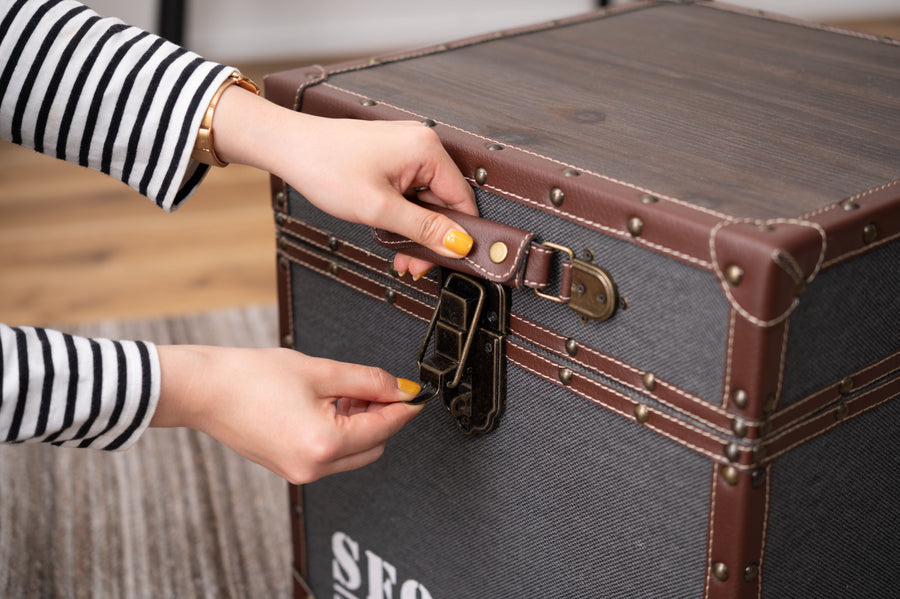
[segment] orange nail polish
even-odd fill
[[[443,241],[444,246],[451,251],[459,255],[464,256],[468,254],[472,247],[474,242],[473,238],[464,232],[456,230],[451,230],[446,235]]]
[[[421,386],[417,383],[413,381],[406,379],[402,378],[398,378],[398,385],[400,390],[411,395],[417,395],[421,390]]]

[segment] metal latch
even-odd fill
[[[554,296],[535,289],[535,293],[542,298],[556,302],[565,303],[585,321],[606,321],[614,315],[620,303],[620,299],[617,286],[614,279],[605,269],[590,262],[575,258],[574,253],[570,248],[549,242],[543,242],[542,245],[565,253],[571,266],[571,286],[566,298]]]
[[[506,378],[505,345],[509,316],[509,295],[502,285],[454,272],[447,276],[417,358],[423,391],[413,402],[423,402],[439,395],[460,430],[467,435],[487,433],[496,427],[505,408]],[[433,338],[433,353],[429,358],[424,357]]]

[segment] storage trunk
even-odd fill
[[[900,549],[900,400],[900,171],[900,49],[897,42],[819,27],[714,3],[649,2],[358,63],[299,69],[268,77],[267,95],[285,106],[327,117],[417,120],[434,129],[476,191],[481,219],[459,221],[477,240],[468,260],[446,261],[419,282],[391,272],[393,251],[420,252],[394,236],[337,220],[317,210],[281,181],[273,178],[283,343],[313,355],[378,366],[439,391],[420,415],[391,440],[377,464],[291,490],[298,596],[364,598],[681,597],[896,597]]]

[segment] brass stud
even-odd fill
[[[492,143],[487,146],[487,150],[494,151],[499,151],[504,149],[505,148],[501,145],[496,143]]]
[[[752,472],[751,477],[751,486],[754,488],[760,488],[765,483],[766,473],[764,469],[757,469]]]
[[[480,167],[475,170],[474,177],[477,184],[482,185],[486,184],[488,174],[486,168]]]
[[[752,455],[753,460],[755,463],[759,463],[763,461],[767,454],[765,446],[759,445],[754,448]]]
[[[332,276],[336,276],[338,273],[338,264],[331,262],[328,267],[328,271]]]
[[[288,218],[286,214],[280,212],[276,212],[275,215],[275,221],[278,226],[282,226],[287,222],[287,218]]]
[[[396,269],[393,263],[389,263],[388,271],[392,277],[397,278],[398,278],[402,277],[401,273]]]
[[[627,298],[624,296],[620,296],[619,299],[619,308],[624,311],[628,309],[629,305]]]
[[[769,394],[766,398],[763,405],[763,409],[764,413],[768,414],[774,412],[777,407],[777,397],[773,394]]]
[[[280,191],[275,194],[274,202],[276,206],[281,209],[284,209],[287,203],[287,195],[284,191]]]
[[[508,248],[506,244],[498,241],[491,245],[489,252],[490,260],[496,264],[504,262],[508,255]]]
[[[291,334],[287,334],[282,337],[282,346],[285,347],[293,347],[293,335]]]
[[[276,243],[278,248],[283,250],[287,249],[288,245],[287,241],[283,236],[279,236]]]
[[[722,476],[724,481],[730,486],[735,486],[738,482],[739,478],[739,474],[737,469],[732,466],[727,466],[722,469]]]
[[[740,446],[736,443],[730,443],[724,446],[724,454],[730,462],[737,462],[740,457]]]
[[[369,59],[369,63],[367,63],[371,66],[375,66],[378,65],[382,63],[382,62],[381,58],[373,57]]]
[[[642,379],[643,384],[646,389],[650,391],[654,391],[657,386],[657,381],[656,376],[648,372],[643,374]]]
[[[643,231],[644,223],[640,218],[636,217],[632,217],[628,219],[627,228],[629,232],[633,237],[637,237],[641,235]]]
[[[330,250],[334,252],[338,250],[340,244],[339,239],[335,236],[329,236],[327,244]]]
[[[859,204],[853,200],[845,200],[840,206],[846,211],[851,211],[856,210],[860,208]]]
[[[751,582],[755,581],[759,573],[759,569],[758,565],[754,563],[749,565],[745,567],[744,572],[744,580],[747,582]]]
[[[279,266],[282,270],[288,270],[289,266],[289,263],[286,257],[281,257],[278,262]]]
[[[717,562],[713,564],[712,570],[713,574],[718,580],[723,582],[728,580],[729,575],[728,568],[723,562]]]
[[[437,123],[433,120],[429,118],[427,118],[420,121],[424,126],[431,128],[431,127],[435,127]]]
[[[748,404],[748,394],[743,389],[737,389],[732,392],[732,400],[735,406],[740,409],[745,409]]]
[[[361,105],[367,107],[372,107],[377,105],[377,104],[374,100],[368,99],[366,99],[361,101]]]
[[[565,368],[559,368],[558,375],[559,379],[563,384],[567,386],[571,384],[573,376],[572,370]]]
[[[559,187],[555,187],[551,189],[549,197],[552,204],[557,207],[561,206],[565,198],[565,194]]]
[[[758,429],[760,437],[767,435],[770,431],[772,426],[771,421],[767,421],[759,422]]]
[[[762,222],[757,223],[757,230],[764,232],[771,232],[775,231],[775,226],[771,223],[764,221],[760,221]]]
[[[732,423],[732,429],[736,436],[742,438],[746,436],[748,432],[748,428],[747,424],[743,419],[739,418],[735,418]]]
[[[634,407],[634,415],[637,421],[642,424],[647,422],[649,418],[649,409],[646,405],[638,403]]]
[[[567,177],[576,177],[580,176],[581,172],[577,170],[572,168],[568,168],[563,171],[563,175]]]
[[[394,289],[388,288],[384,292],[384,297],[387,303],[392,304],[396,301],[396,293]]]
[[[839,421],[844,419],[848,414],[848,408],[846,404],[842,402],[835,408],[834,415],[835,421]]]
[[[575,357],[578,352],[578,345],[575,340],[570,338],[565,343],[565,347],[566,351],[571,357]]]
[[[863,240],[866,245],[873,243],[877,237],[877,228],[874,223],[870,223],[864,227],[863,234]]]
[[[726,268],[725,273],[725,277],[727,281],[731,284],[735,286],[739,285],[743,279],[744,273],[743,269],[736,265],[731,265]]]
[[[839,389],[839,393],[844,396],[851,394],[853,390],[853,382],[851,377],[846,377],[840,382]]]
[[[659,198],[651,194],[643,194],[640,199],[642,203],[647,204],[653,204],[658,202]]]

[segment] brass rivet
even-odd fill
[[[297,503],[293,503],[292,505],[294,517],[301,518],[303,515],[303,510],[301,505]]]
[[[757,224],[757,229],[763,232],[771,232],[775,231],[775,226],[767,221],[762,221]]]
[[[853,200],[847,200],[841,203],[841,207],[846,211],[851,211],[859,209],[860,205]]]
[[[570,338],[566,341],[565,346],[566,351],[571,357],[575,357],[578,352],[578,345],[575,340]]]
[[[570,369],[566,368],[560,368],[558,372],[558,376],[560,381],[565,385],[570,385],[573,377],[573,373]]]
[[[552,204],[557,207],[561,206],[565,198],[565,193],[559,188],[555,187],[551,189],[549,197]]]
[[[421,121],[421,123],[427,127],[431,128],[436,126],[436,122],[430,118],[426,118]]]
[[[594,258],[594,254],[592,250],[591,250],[587,248],[583,250],[582,249],[581,255],[582,259],[587,262],[593,262]]]
[[[723,582],[728,580],[729,575],[728,568],[723,562],[717,562],[713,564],[712,570],[713,574],[718,580]]]
[[[328,271],[332,276],[336,276],[338,272],[338,265],[335,263],[330,263],[328,267]]]
[[[378,105],[377,104],[374,100],[368,99],[366,99],[361,101],[361,105],[366,107],[370,107]]]
[[[863,234],[863,240],[865,244],[870,244],[876,240],[877,236],[877,227],[872,222],[864,227]]]
[[[742,438],[746,436],[748,431],[747,423],[743,419],[739,418],[735,418],[732,423],[732,429],[736,436]]]
[[[395,278],[399,278],[402,276],[400,272],[396,269],[393,263],[390,263],[388,269],[389,272],[391,276]]]
[[[744,580],[747,582],[753,582],[758,576],[759,572],[759,568],[757,564],[749,564],[744,570]]]
[[[640,218],[636,217],[632,217],[628,219],[627,228],[629,232],[633,237],[637,237],[641,235],[643,231],[644,223]]]
[[[475,170],[474,177],[477,184],[482,185],[486,184],[488,174],[485,168],[480,167]]]
[[[285,257],[281,257],[279,260],[279,265],[282,270],[288,270],[289,266],[289,262],[288,261]]]
[[[646,389],[650,391],[654,391],[657,386],[657,381],[656,376],[648,372],[643,374],[642,379],[643,384]]]
[[[393,304],[396,298],[396,293],[394,289],[389,288],[385,290],[384,297],[388,304]]]
[[[647,406],[639,403],[634,406],[634,415],[636,419],[640,423],[646,423],[649,418],[649,410]]]
[[[282,346],[285,347],[293,347],[293,335],[291,334],[287,334],[282,337]]]
[[[777,405],[777,397],[773,394],[767,396],[765,400],[763,405],[763,409],[764,413],[771,413],[776,409]]]
[[[726,280],[731,284],[736,286],[740,284],[743,279],[744,273],[743,269],[736,265],[731,265],[726,268],[725,273]]]
[[[328,246],[331,251],[337,251],[337,250],[339,246],[339,239],[335,236],[329,236],[328,241]]]
[[[281,236],[280,235],[277,239],[277,244],[278,248],[284,250],[288,248],[288,243],[285,237]]]
[[[759,436],[763,436],[767,435],[770,431],[772,426],[770,421],[767,420],[760,423],[758,426]]]
[[[275,203],[277,207],[281,208],[285,208],[287,198],[287,194],[283,191],[280,191],[275,194]]]
[[[382,63],[382,60],[376,57],[373,57],[369,59],[369,65],[372,66],[378,65]]]
[[[738,482],[739,478],[739,474],[737,469],[731,466],[727,466],[722,469],[722,476],[724,481],[730,486],[735,486]]]
[[[848,406],[844,403],[840,403],[836,408],[834,413],[834,417],[836,421],[842,420],[847,417],[848,411]]]
[[[504,149],[505,148],[501,145],[496,143],[492,143],[487,146],[487,150],[494,151],[499,151]]]
[[[563,171],[563,175],[567,177],[575,177],[580,176],[581,172],[577,170],[572,168],[568,168]]]
[[[845,377],[840,383],[839,387],[839,391],[841,395],[848,395],[852,392],[853,388],[853,382],[851,377]]]
[[[508,248],[506,244],[498,241],[491,245],[489,252],[490,260],[496,264],[502,263],[508,257]]]
[[[627,298],[623,296],[620,296],[619,301],[619,308],[624,311],[628,309],[629,305]]]
[[[287,218],[288,218],[286,214],[280,212],[276,212],[278,213],[275,213],[275,221],[277,225],[282,226],[287,222]]]
[[[740,409],[746,409],[748,402],[748,395],[745,390],[737,389],[732,392],[732,400],[736,407]]]
[[[730,443],[724,446],[724,454],[730,462],[737,462],[740,457],[740,446],[735,443]]]
[[[764,469],[757,469],[752,472],[751,477],[751,484],[753,488],[757,488],[762,487],[765,481],[766,474]]]
[[[640,199],[642,203],[647,204],[651,204],[659,202],[659,198],[653,195],[649,194],[643,194]]]
[[[449,45],[447,44],[439,44],[436,49],[439,51],[445,51],[449,50]]]
[[[313,79],[317,78],[321,76],[321,74],[317,72],[306,73],[306,78],[309,79]]]

